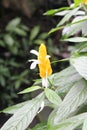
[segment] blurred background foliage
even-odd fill
[[[8,106],[28,99],[31,98],[31,94],[19,95],[17,93],[27,87],[32,85],[34,80],[40,77],[38,75],[38,70],[34,69],[36,70],[31,71],[29,68],[30,64],[29,65],[28,60],[33,58],[30,54],[30,49],[34,49],[38,50],[38,46],[43,42],[47,45],[48,52],[51,56],[51,61],[54,61],[59,59],[68,57],[69,55],[69,45],[59,41],[59,40],[61,36],[61,31],[58,31],[53,34],[49,36],[48,33],[53,26],[54,28],[60,18],[55,16],[53,19],[52,16],[45,16],[42,14],[49,9],[57,8],[63,6],[67,6],[67,2],[66,0],[58,1],[60,0],[53,1],[55,0],[45,0],[47,1],[41,0],[35,0],[33,3],[32,0],[1,0],[0,5],[0,57],[0,109],[2,109]],[[64,68],[69,64],[67,63],[61,62],[60,64],[56,63],[52,65],[53,69],[53,73],[59,71]]]
[[[0,86],[1,92],[0,90],[1,98],[2,105],[5,104],[11,105],[13,103],[13,99],[19,98],[18,97],[17,92],[21,90],[19,89],[23,89],[23,86],[27,86],[26,85],[30,86],[33,82],[32,82],[35,76],[34,76],[36,72],[31,73],[31,71],[29,71],[28,59],[31,58],[29,52],[32,48],[37,49],[38,44],[45,42],[46,39],[48,43],[51,44],[51,40],[52,39],[48,38],[48,34],[46,32],[42,33],[40,33],[40,26],[34,26],[30,31],[28,27],[21,23],[21,18],[16,18],[14,19],[13,19],[7,24],[3,33],[1,33],[0,38],[0,48],[1,52],[0,63],[0,82],[1,88]],[[23,97],[21,98],[25,98],[25,99],[27,98]],[[28,95],[27,100],[29,97]],[[37,75],[36,76],[37,78]]]

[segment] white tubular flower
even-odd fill
[[[35,54],[37,56],[38,56],[38,52],[35,50],[31,50],[30,53]]]
[[[27,61],[32,62],[30,66],[30,69],[35,69],[37,64],[39,64],[39,61],[35,59],[32,59]],[[37,56],[38,56],[38,52],[35,50],[31,50],[30,53],[35,54]]]
[[[32,59],[33,60],[29,60],[27,61],[32,62],[30,66],[30,69],[35,69],[37,64],[38,64],[38,60]]]

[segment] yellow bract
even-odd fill
[[[46,48],[44,44],[41,44],[39,48],[39,52],[38,57],[39,65],[38,63],[40,73],[40,77],[44,78],[50,75],[51,75],[52,71],[51,64],[49,58],[47,57],[47,53]]]
[[[87,0],[83,0],[83,3],[86,4],[87,2]]]

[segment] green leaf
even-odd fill
[[[87,44],[86,41],[83,45],[82,43],[77,44],[76,49],[75,47],[76,51],[75,49],[76,52],[74,53],[72,53],[72,55],[70,59],[79,57],[83,56],[87,56]]]
[[[39,89],[43,89],[39,86],[32,86],[28,88],[27,88],[20,92],[19,93],[19,94],[28,93]]]
[[[10,129],[15,130],[25,130],[32,121],[36,115],[40,107],[42,102],[43,102],[44,98],[44,94],[43,93],[39,94],[36,98],[33,99],[22,107],[16,112],[15,113],[11,118],[9,118],[7,122],[2,126],[1,130],[12,130]]]
[[[78,7],[70,11],[69,12],[69,13],[64,16],[62,20],[58,23],[57,27],[62,25],[72,17],[80,8],[81,7]]]
[[[18,47],[16,46],[11,46],[9,49],[12,54],[17,55],[19,50],[18,51]]]
[[[67,36],[68,37],[73,35],[81,31],[84,36],[86,36],[87,34],[86,26],[87,24],[87,16],[86,16],[82,15],[84,16],[79,16],[75,17],[72,21],[72,25],[68,26],[66,26],[63,30],[63,35]],[[81,12],[84,14],[85,14],[85,12]],[[74,23],[76,24],[73,24]]]
[[[39,44],[40,46],[40,44],[45,42],[46,41],[39,39],[38,39],[34,40],[35,45],[36,44]]]
[[[43,33],[41,34],[40,34],[38,38],[43,40],[47,38],[48,37],[48,33]]]
[[[61,11],[70,9],[70,7],[63,7],[58,9],[54,9],[48,10],[48,11],[43,14],[45,15],[54,15],[56,13]]]
[[[76,6],[82,3],[84,1],[82,0],[74,0],[74,2]]]
[[[0,40],[0,46],[5,47],[5,42],[2,40]]]
[[[48,88],[45,88],[45,92],[46,96],[50,102],[51,102],[56,105],[60,105],[62,101],[61,99],[56,92]]]
[[[12,46],[14,43],[14,39],[9,35],[11,34],[6,34],[5,36],[4,34],[4,39],[7,45]]]
[[[56,9],[50,9],[52,10],[48,10],[48,11],[43,14],[45,15],[51,15],[55,14],[58,10]]]
[[[35,39],[38,34],[40,30],[40,26],[36,26],[31,30],[30,37],[31,42],[33,39]]]
[[[19,88],[21,84],[21,80],[17,80],[15,83],[15,88],[18,89]]]
[[[60,103],[59,109],[58,107],[56,111],[53,116],[53,113],[52,116],[49,116],[48,125],[51,124],[53,125],[51,126],[56,125],[57,125],[59,121],[63,120],[67,118],[77,110],[79,106],[80,107],[83,103],[85,103],[87,99],[87,84],[86,80],[82,79],[80,80],[76,82],[75,82],[73,86],[65,97],[61,104]]]
[[[84,24],[84,20],[83,22],[78,22],[85,19],[85,17],[83,16],[78,16],[76,17],[72,20],[72,23],[72,24],[73,25],[67,26],[63,29],[63,33],[62,34],[68,37],[73,35],[81,31],[82,31],[82,25]],[[75,24],[73,24],[73,23],[77,23]],[[83,19],[83,17],[84,17],[84,18]],[[86,18],[87,18],[87,17],[86,16]]]
[[[13,31],[14,32],[20,36],[26,36],[27,34],[25,30],[21,29],[16,27]]]
[[[20,24],[21,20],[20,18],[16,18],[12,20],[11,20],[6,27],[7,32],[8,31],[11,31]]]
[[[87,40],[87,38],[83,37],[73,37],[75,38],[64,39],[63,41],[76,42],[86,42]]]
[[[20,76],[22,77],[26,76],[29,72],[30,71],[26,70],[22,72]]]
[[[6,27],[6,30],[9,31],[13,31],[13,29],[19,25],[21,21],[21,19],[19,18],[14,18],[16,19],[11,20]]]
[[[79,127],[80,126],[81,126],[85,119],[86,117],[87,119],[87,113],[85,113],[75,116],[72,117],[60,122],[56,125],[52,127],[52,126],[49,125],[47,129],[48,130],[74,130],[74,129]],[[83,129],[83,130],[87,130],[87,129]]]
[[[87,118],[85,118],[85,121],[84,121],[82,130],[87,130]]]
[[[87,29],[86,31],[87,24],[87,20],[85,21],[84,22],[82,28],[82,32],[83,36],[87,36]]]
[[[54,33],[55,32],[59,30],[64,28],[64,26],[60,26],[62,27],[56,27],[51,29],[48,34]]]
[[[58,93],[67,93],[71,88],[74,84],[75,83],[81,79],[83,78],[78,74],[78,73],[73,66],[69,66],[71,67],[68,67],[60,72],[58,73],[53,74],[50,78],[52,82],[53,86],[55,86],[57,94]]]
[[[4,86],[6,85],[6,81],[4,76],[2,75],[0,75],[0,83],[3,87]]]
[[[29,31],[29,28],[25,25],[22,25],[20,26],[21,28],[22,29],[26,31]]]
[[[70,59],[70,63],[74,66],[78,73],[87,80],[87,56],[80,56],[76,57],[73,57]]]
[[[5,110],[0,111],[1,112],[10,114],[14,114],[15,113],[21,108],[28,103],[32,101],[24,101],[26,102],[19,103],[10,107],[3,109]]]

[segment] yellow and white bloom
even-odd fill
[[[30,67],[30,69],[34,69],[38,63],[39,70],[39,74],[42,79],[42,86],[47,87],[48,86],[48,82],[47,77],[52,74],[52,70],[50,60],[49,61],[50,56],[48,54],[47,56],[46,46],[43,44],[41,44],[39,48],[39,49],[38,53],[36,50],[31,50],[30,53],[32,53],[36,55],[37,56],[37,60],[35,59],[29,60],[29,62],[33,62],[32,63]]]

